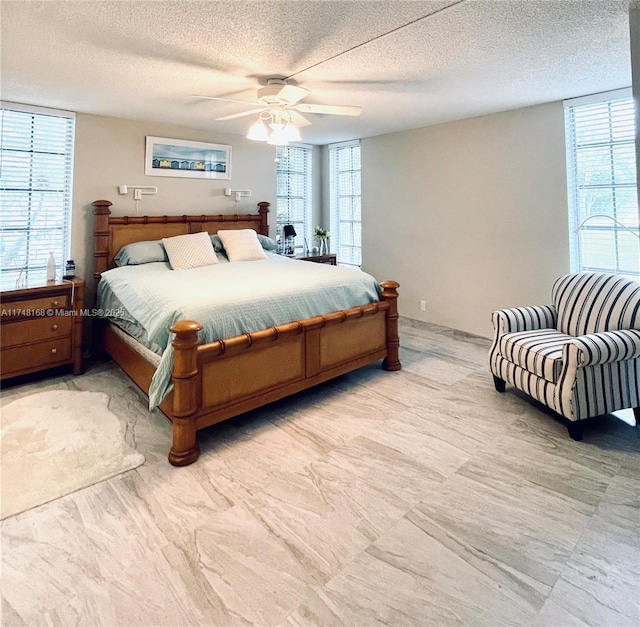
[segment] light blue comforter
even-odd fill
[[[173,271],[166,262],[114,268],[103,273],[101,282],[115,297],[144,330],[149,346],[163,347],[164,351],[149,390],[149,409],[156,407],[170,390],[173,361],[172,335],[168,329],[177,321],[183,319],[197,320],[204,325],[199,337],[205,343],[302,319],[380,300],[380,288],[373,277],[358,270],[294,260],[268,253],[268,259],[248,262],[224,263],[181,271]],[[107,309],[114,304],[103,299],[98,306]]]

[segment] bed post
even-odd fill
[[[269,202],[264,201],[258,203],[260,218],[260,234],[268,237],[269,235],[268,216],[270,204]]]
[[[110,207],[112,203],[107,200],[97,200],[92,203],[94,216],[94,243],[93,282],[86,282],[90,290],[88,295],[94,307],[97,303],[97,286],[101,279],[101,273],[108,269],[109,246],[110,231],[109,226]],[[100,319],[94,318],[91,324],[91,343],[94,354],[104,359],[105,353],[101,338],[103,325]]]
[[[93,280],[93,289],[95,294],[97,290],[97,285],[101,277],[101,273],[108,269],[109,241],[109,219],[111,202],[107,200],[97,200],[92,203],[94,210],[94,257]]]
[[[397,305],[399,282],[391,281],[385,281],[380,284],[383,289],[382,295],[382,299],[390,304],[386,314],[386,333],[387,355],[382,364],[383,369],[390,371],[396,371],[401,369],[401,364],[399,360],[398,310]]]
[[[177,335],[172,342],[174,350],[173,385],[174,383],[172,412],[173,434],[172,446],[168,456],[169,462],[175,466],[186,466],[196,461],[200,453],[196,438],[196,430],[194,421],[192,417],[196,412],[198,407],[197,394],[197,346],[201,343],[197,332],[202,329],[202,324],[196,321],[182,320],[174,324],[170,330]]]

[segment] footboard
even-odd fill
[[[173,403],[170,417],[173,423],[173,441],[168,460],[174,465],[187,465],[194,462],[199,454],[196,434],[198,430],[287,396],[380,359],[387,370],[398,370],[401,366],[398,358],[397,305],[397,282],[383,282],[383,301],[283,325],[200,346],[198,335],[201,325],[194,321],[180,321],[170,329],[176,336],[174,340]]]

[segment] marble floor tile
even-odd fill
[[[155,524],[141,499],[123,497],[120,477],[78,492],[21,515],[5,520],[2,526],[3,569],[3,600],[8,613],[28,624],[45,623],[44,617],[63,625],[79,623],[113,625],[178,624],[182,620],[201,620],[200,614],[192,611],[187,591],[160,551],[169,542]]]
[[[582,443],[568,438],[565,426],[541,406],[512,389],[501,395],[495,391],[487,363],[490,340],[438,326],[400,319],[403,370],[385,373],[379,362],[200,432],[201,456],[195,465],[174,469],[166,460],[171,438],[171,425],[160,412],[148,412],[146,396],[111,362],[95,364],[81,377],[63,373],[2,387],[0,405],[47,388],[98,391],[110,395],[109,409],[126,422],[125,439],[147,458],[141,467],[0,522],[2,625],[107,626],[111,627],[277,625],[394,625],[533,625],[538,626],[639,625],[640,430],[607,415],[587,425]]]
[[[468,476],[481,477],[490,482],[494,476],[509,474],[535,485],[540,489],[595,507],[603,496],[618,467],[615,459],[594,459],[591,451],[565,436],[558,440],[546,437],[532,438],[532,432],[526,430],[526,425],[512,425],[511,434],[517,429],[522,438],[497,438],[492,447],[483,448],[463,470]]]
[[[478,367],[473,364],[465,364],[452,357],[446,357],[430,351],[421,351],[410,348],[400,347],[400,359],[402,364],[403,370],[439,384],[450,385],[464,379]]]
[[[586,623],[560,606],[552,600],[547,599],[543,607],[532,622],[530,627],[591,627],[592,623]]]
[[[377,429],[370,431],[365,438],[396,451],[402,451],[403,455],[422,465],[426,466],[438,475],[449,476],[470,460],[480,444],[475,438],[471,444],[463,434],[455,434],[451,437],[451,431],[439,425],[438,417],[430,415],[428,411],[409,409],[379,425]]]
[[[620,515],[620,508],[603,502],[590,520],[572,555],[568,560],[549,598],[572,615],[589,624],[596,625],[636,626],[640,624],[640,540],[638,518],[637,514],[630,518]]]
[[[188,584],[190,580],[190,573],[202,574],[208,583],[207,595],[210,600],[210,625],[241,624],[278,625],[305,596],[314,580],[312,574],[306,569],[290,546],[260,522],[253,512],[243,506],[235,506],[210,518],[207,524],[194,530],[194,540],[197,551],[197,559],[176,560],[176,550],[168,550],[165,555],[180,577]]]
[[[362,384],[358,383],[332,390],[314,404],[293,400],[283,411],[273,412],[270,421],[280,429],[319,453],[325,453],[352,440],[360,435],[374,431],[391,417],[404,409],[391,399],[380,396],[372,396]]]
[[[282,625],[343,625],[356,627],[404,625],[517,625],[524,624],[535,617],[537,609],[487,576],[405,517],[396,524],[324,586],[314,591]]]
[[[430,536],[496,582],[502,588],[511,590],[533,607],[540,609],[581,535],[593,511],[592,507],[560,497],[518,477],[498,472],[481,474],[481,470],[468,464],[447,480],[436,493],[432,494],[405,516]]]
[[[370,539],[361,528],[362,520],[354,508],[337,507],[315,481],[315,477],[310,472],[304,475],[296,474],[280,477],[279,482],[273,482],[262,492],[251,496],[247,504],[258,520],[287,546],[311,575],[315,583],[324,583],[338,571],[341,566],[347,563],[370,544]]]
[[[389,527],[444,480],[444,475],[424,461],[416,459],[400,450],[365,437],[359,437],[345,446],[336,449],[309,465],[309,473],[326,501],[336,510],[348,512],[352,517],[359,521],[358,530],[372,540]]]

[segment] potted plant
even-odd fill
[[[314,238],[319,241],[320,247],[320,254],[326,254],[329,252],[328,243],[328,239],[330,236],[330,232],[319,225],[317,225],[314,230]]]

